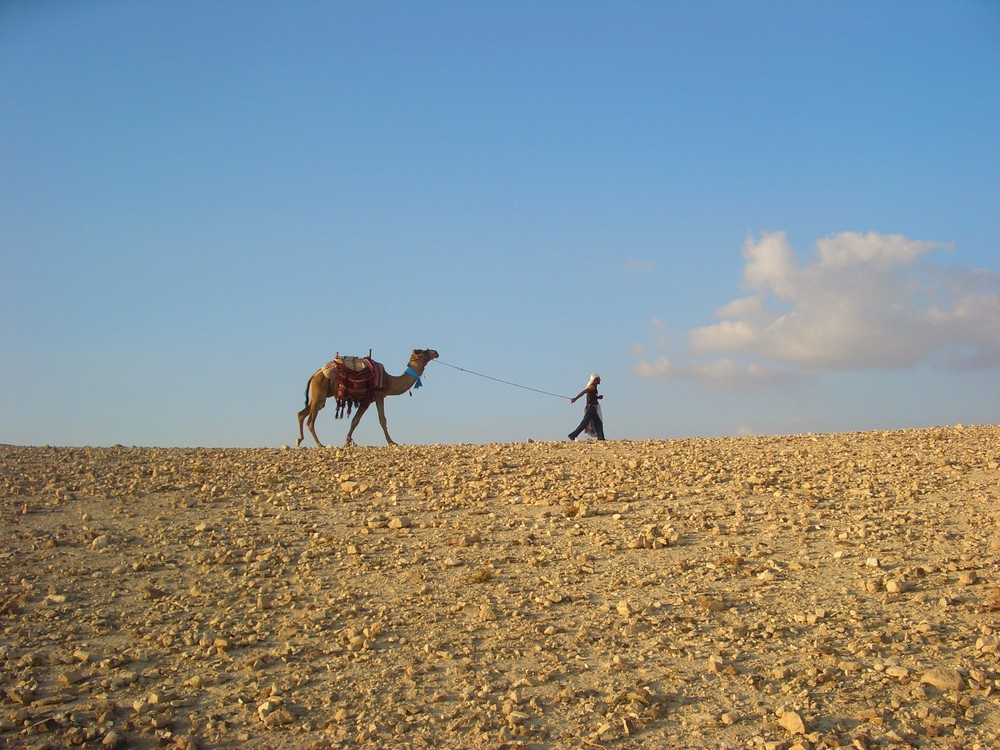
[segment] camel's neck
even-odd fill
[[[425,364],[418,362],[410,362],[402,375],[396,376],[387,374],[385,380],[385,391],[386,395],[400,395],[410,390],[415,384],[419,383],[420,376],[422,376],[425,368]]]

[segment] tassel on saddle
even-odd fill
[[[382,364],[374,361],[371,357],[356,357],[350,356],[342,357],[338,356],[324,367],[324,372],[334,385],[331,395],[336,401],[335,417],[339,419],[345,416],[350,416],[353,408],[367,407],[372,401],[375,390],[382,387],[384,378],[384,368]]]

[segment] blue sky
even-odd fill
[[[19,444],[255,447],[293,444],[307,378],[336,353],[368,353],[399,374],[413,348],[435,348],[452,365],[555,394],[574,395],[598,371],[608,438],[631,439],[868,430],[1000,422],[1000,9],[991,1],[785,2],[33,2],[13,0],[0,6],[0,356],[0,442]],[[564,439],[582,415],[581,404],[499,383],[434,362],[418,392],[386,401],[390,430],[400,443],[474,443]],[[339,445],[348,427],[327,408],[317,422],[321,439]],[[384,442],[373,412],[355,434],[361,444]]]

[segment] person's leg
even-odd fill
[[[587,407],[583,419],[577,428],[567,436],[572,440],[574,440],[586,429],[592,418],[592,410]]]
[[[595,409],[592,419],[593,424],[598,440],[605,440],[605,438],[603,426],[603,422]]]

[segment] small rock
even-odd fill
[[[977,651],[984,653],[996,653],[1000,644],[1000,639],[993,636],[985,636],[977,639],[976,646]]]
[[[101,747],[105,750],[120,750],[126,747],[127,743],[124,737],[115,730],[110,730],[104,737],[101,743]]]
[[[726,663],[724,659],[717,655],[712,655],[708,661],[708,671],[714,673],[721,673],[726,667]]]
[[[167,592],[151,584],[147,584],[143,589],[142,594],[145,599],[155,600],[167,596]]]
[[[610,723],[605,722],[598,727],[591,735],[592,738],[600,741],[604,741],[610,738],[609,734],[612,728]]]
[[[725,611],[727,608],[725,601],[720,598],[708,596],[703,596],[698,598],[698,603],[706,610],[711,613],[719,613]]]
[[[263,724],[268,728],[272,728],[289,724],[294,721],[294,716],[287,708],[281,704],[280,700],[270,699],[258,706],[258,714]]]
[[[486,621],[495,621],[497,617],[496,613],[492,606],[488,604],[483,604],[480,606],[479,615],[481,620]]]
[[[964,682],[959,672],[955,669],[943,668],[939,667],[926,672],[921,678],[921,682],[929,684],[943,691],[957,691],[964,688]]]
[[[804,722],[800,714],[794,711],[786,711],[779,716],[778,723],[789,732],[793,734],[801,734],[805,733],[805,727]]]
[[[19,685],[5,689],[4,693],[7,699],[15,703],[26,705],[30,704],[35,695],[35,690],[29,686]]]
[[[294,717],[288,709],[282,707],[262,717],[263,724],[269,728],[288,725],[294,721]]]
[[[84,675],[82,671],[78,670],[69,670],[62,673],[58,676],[59,683],[64,686],[70,686],[78,683],[84,679]]]

